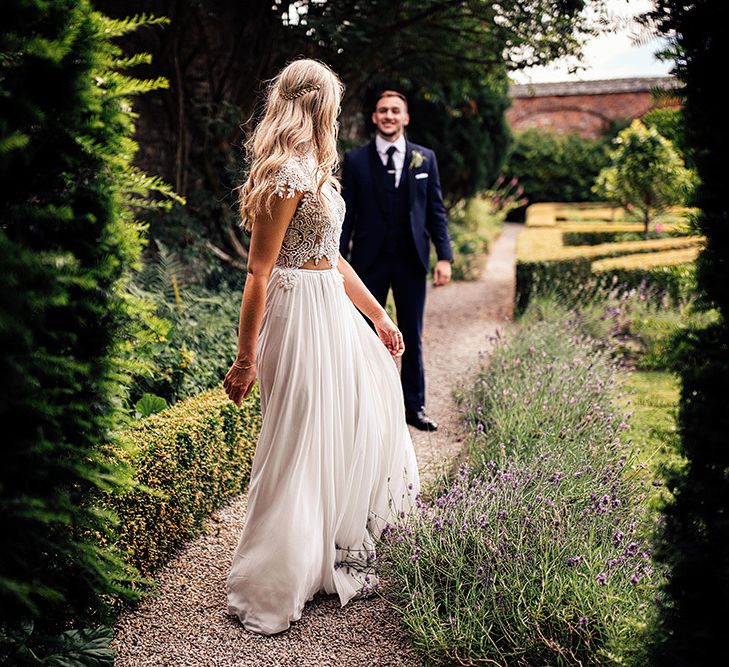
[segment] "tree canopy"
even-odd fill
[[[413,106],[442,114],[428,129],[411,124],[412,138],[426,140],[435,151],[468,170],[456,178],[444,179],[450,200],[479,188],[492,177],[507,145],[503,127],[494,117],[506,107],[505,96],[496,94],[509,71],[544,63],[569,54],[577,54],[584,40],[601,29],[604,0],[507,0],[499,3],[476,0],[405,0],[401,2],[344,0],[335,2],[251,0],[247,2],[200,0],[186,4],[162,0],[145,0],[134,6],[139,11],[170,17],[169,27],[129,35],[130,50],[153,53],[153,65],[141,65],[141,76],[166,76],[171,88],[139,101],[140,166],[171,181],[189,205],[151,223],[152,236],[185,251],[193,262],[198,253],[206,253],[201,266],[211,263],[210,251],[234,266],[243,267],[247,245],[238,227],[233,188],[242,179],[241,143],[244,132],[252,128],[263,83],[290,60],[301,56],[321,59],[338,71],[346,86],[341,122],[343,146],[361,142],[367,137],[373,92],[384,85],[402,88]],[[458,113],[477,132],[478,150],[457,137]],[[98,0],[98,6],[110,16],[125,16],[129,5],[119,0]],[[592,7],[593,17],[582,11]]]

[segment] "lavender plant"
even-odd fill
[[[617,414],[611,401],[617,370],[609,355],[573,321],[535,321],[495,347],[488,369],[480,373],[472,390],[459,397],[471,435],[469,445],[471,466],[462,466],[455,482],[432,501],[421,500],[408,522],[388,527],[384,539],[384,567],[397,583],[391,596],[415,645],[433,664],[564,665],[640,664],[643,659],[642,634],[660,576],[651,561],[647,538],[651,527],[643,484],[631,474],[631,453],[621,439],[630,416]]]

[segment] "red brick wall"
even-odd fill
[[[581,95],[569,95],[515,98],[506,114],[507,120],[513,130],[521,130],[533,127],[547,129],[563,134],[573,131],[587,138],[595,138],[604,132],[610,120],[640,118],[649,110],[657,106],[669,106],[677,109],[681,104],[676,100],[656,104],[649,91]]]

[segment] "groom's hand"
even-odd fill
[[[447,284],[451,279],[451,263],[447,260],[438,260],[434,269],[434,275],[433,286],[441,286]]]

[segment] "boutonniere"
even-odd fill
[[[417,168],[427,159],[423,153],[416,149],[415,148],[412,152],[411,160],[409,166],[410,169],[414,169]]]

